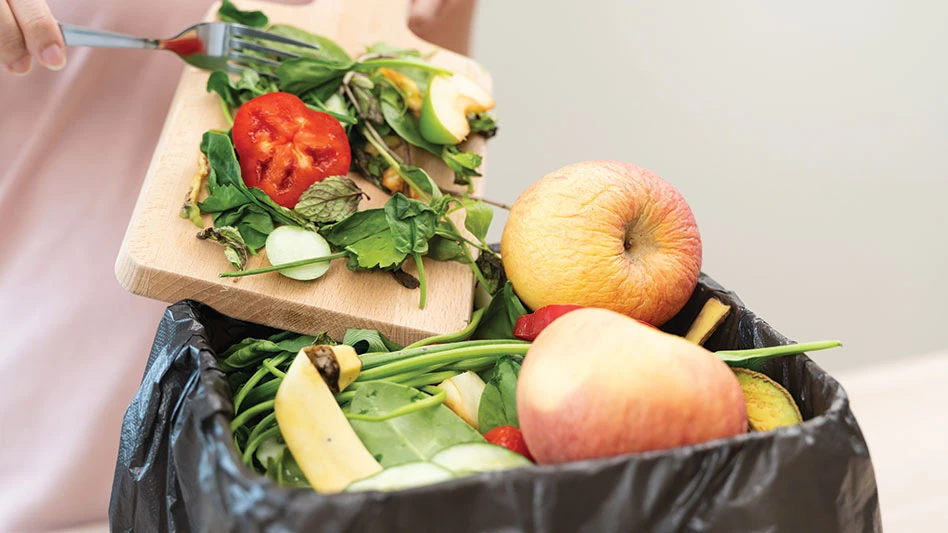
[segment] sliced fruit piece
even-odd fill
[[[797,405],[788,391],[769,377],[761,373],[742,368],[733,368],[744,394],[747,410],[748,424],[753,431],[768,431],[781,427],[796,425],[802,422],[802,416]]]
[[[478,430],[478,409],[481,397],[486,386],[485,382],[474,372],[468,371],[443,381],[438,387],[447,392],[444,404],[463,420],[474,428]]]
[[[266,243],[267,256],[271,264],[275,266],[302,260],[326,256],[332,253],[331,249],[327,241],[316,232],[293,226],[280,226],[272,231],[267,238]],[[292,279],[304,281],[315,279],[325,274],[330,269],[330,262],[326,261],[287,269],[278,271],[283,275]]]
[[[684,337],[687,340],[699,345],[703,345],[729,314],[731,307],[712,297],[704,305]]]
[[[452,446],[437,453],[431,458],[431,462],[448,469],[457,474],[462,475],[483,472],[505,470],[529,466],[534,463],[519,454],[497,445],[485,443],[465,443]]]
[[[369,477],[354,482],[345,489],[346,492],[366,491],[370,490],[387,491],[397,490],[443,482],[454,478],[454,474],[449,470],[429,462],[413,462],[391,467]]]
[[[335,399],[334,394],[349,385],[361,367],[361,362],[350,346],[311,346],[302,349],[292,363],[277,392],[274,407],[275,415],[286,444],[309,483],[319,493],[333,493],[341,491],[356,480],[366,478],[383,469],[358,438]]]
[[[425,140],[436,144],[455,145],[465,140],[471,131],[466,115],[473,113],[482,113],[494,108],[495,102],[491,95],[469,78],[459,74],[453,76],[439,75],[432,78],[422,106],[419,121],[420,132]]]

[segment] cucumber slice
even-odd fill
[[[449,480],[454,477],[452,472],[437,465],[427,462],[412,462],[388,468],[369,477],[351,483],[344,491],[349,492],[374,490],[385,491],[390,491],[437,483]]]
[[[280,453],[287,445],[279,443],[276,437],[271,437],[260,444],[255,453],[255,457],[262,465],[266,466],[269,459],[276,459]]]
[[[483,472],[504,470],[534,465],[531,461],[519,454],[500,446],[488,443],[463,443],[446,448],[433,456],[430,461],[445,468],[457,474],[469,474]]]
[[[326,256],[331,254],[331,249],[327,241],[318,233],[293,226],[282,226],[273,230],[269,235],[266,241],[266,253],[271,264],[277,266],[296,261]],[[330,262],[326,261],[279,271],[283,275],[292,279],[304,281],[315,279],[325,274],[330,266]]]

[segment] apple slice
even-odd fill
[[[448,145],[455,145],[463,141],[471,131],[466,116],[472,113],[482,113],[494,108],[495,104],[493,97],[473,81],[459,73],[451,76],[443,75],[434,76],[431,81],[421,109],[419,124],[421,135],[429,142]]]
[[[485,382],[474,372],[468,371],[443,381],[438,387],[446,392],[444,404],[462,419],[474,428],[478,430],[478,410],[481,396],[486,386]]]

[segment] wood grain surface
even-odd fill
[[[388,273],[355,273],[347,270],[343,260],[334,261],[327,275],[313,282],[294,281],[276,273],[240,278],[219,278],[218,273],[232,269],[218,244],[196,239],[197,226],[177,216],[189,183],[196,171],[201,137],[210,128],[226,128],[217,96],[204,90],[209,73],[186,66],[175,95],[116,262],[117,280],[131,293],[167,302],[195,298],[232,317],[302,333],[327,332],[339,339],[347,327],[378,329],[398,343],[409,343],[422,337],[459,330],[469,321],[475,283],[469,265],[425,260],[428,289],[426,308],[418,309],[419,291],[405,289]],[[474,61],[422,41],[406,28],[408,0],[317,0],[309,5],[291,6],[263,2],[241,1],[242,10],[262,9],[274,23],[291,24],[334,39],[356,58],[366,47],[380,41],[433,54],[430,62],[468,76],[490,91],[492,82],[486,71]],[[443,189],[454,190],[452,173],[438,159],[414,149],[412,162],[426,169]],[[389,196],[355,174],[349,175],[371,197],[360,208],[381,207]],[[474,135],[463,148],[485,156],[485,140]],[[247,268],[269,265],[264,252],[249,261]],[[416,266],[409,259],[404,269],[414,275]],[[217,9],[216,4],[206,17],[213,20]],[[205,226],[211,226],[210,216],[205,216]],[[459,212],[456,221],[464,220]]]

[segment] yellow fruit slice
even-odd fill
[[[361,369],[361,361],[351,346],[311,346],[302,349],[295,358],[277,392],[274,408],[277,421],[286,444],[310,485],[319,493],[339,493],[354,481],[370,476],[383,469],[368,451],[355,433],[336,401],[334,394],[344,389],[354,381]]]
[[[699,345],[703,345],[729,314],[731,307],[712,297],[704,305],[684,337],[687,340]]]
[[[740,368],[733,368],[744,395],[747,411],[748,422],[752,430],[764,432],[781,427],[796,425],[802,422],[802,416],[797,406],[789,392],[779,384],[764,374],[746,369]]]

